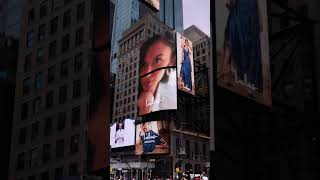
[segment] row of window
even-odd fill
[[[117,108],[116,107],[115,116],[125,114],[123,113],[134,111],[136,106],[135,104],[132,104],[130,105],[125,106],[127,107]]]
[[[76,47],[80,45],[84,42],[84,27],[79,27],[81,28],[76,29],[75,34],[75,45]],[[35,41],[35,34],[34,30],[31,30],[27,32],[26,37],[26,46],[27,48],[31,48],[33,45]],[[71,39],[69,34],[67,34],[62,37],[62,38],[61,52],[63,53],[70,49],[70,39]],[[52,58],[56,56],[57,54],[57,41],[55,40],[49,44],[49,52],[48,54],[49,58]],[[37,39],[40,41],[45,39],[47,34],[46,24],[43,24],[39,26],[39,27]]]
[[[200,152],[200,148],[199,147],[200,143],[196,141],[194,143],[193,148],[194,148],[193,150],[195,151],[191,152],[190,143],[190,141],[188,140],[186,140],[184,145],[186,154],[186,158],[191,158],[195,157],[196,159],[202,155],[206,158],[208,149],[207,150],[207,145],[206,143],[202,143],[202,152]],[[181,144],[180,138],[176,138],[176,149],[179,153],[180,149],[180,142]],[[192,156],[193,155],[195,156]]]
[[[132,47],[137,47],[135,46],[139,44],[138,43],[143,41],[143,29],[141,30],[126,41],[120,44],[120,54],[121,54],[126,51]]]
[[[126,118],[131,118],[131,119],[137,116],[135,116],[135,113],[133,113],[129,114],[131,113],[126,114],[128,115],[123,115],[119,117],[115,117],[113,121],[114,122],[110,122],[112,123],[117,122]]]
[[[45,82],[45,76],[43,72],[37,72],[35,76],[34,85],[33,85],[32,78],[30,77],[25,78],[22,83],[22,94],[25,95],[29,94],[31,91],[33,86],[35,89],[40,89],[44,88]],[[74,73],[78,73],[82,70],[84,61],[83,58],[83,53],[79,53],[75,56],[73,65]],[[67,78],[69,73],[69,65],[71,60],[67,59],[60,63],[60,76],[61,80],[63,80]],[[53,65],[48,68],[48,73],[46,78],[47,82],[48,85],[54,82],[55,82],[57,74],[57,65]],[[31,65],[30,66],[31,59],[30,61],[32,55],[28,55],[25,60],[25,70],[26,70],[30,69]]]
[[[28,176],[28,178],[17,177],[16,179],[19,180],[34,180],[38,179],[45,180],[49,180],[52,175],[49,175],[49,171],[48,170],[43,172],[38,175],[32,175]],[[79,167],[78,163],[74,162],[73,162],[68,165],[68,175],[71,176],[75,176],[79,174]],[[64,167],[56,167],[54,171],[54,180],[61,180],[66,174],[66,172],[64,172]],[[24,158],[24,154],[23,156],[22,154],[20,158]],[[40,178],[37,178],[38,177]]]
[[[35,98],[31,101],[25,102],[21,105],[21,120],[23,120],[27,119],[31,115],[39,113],[43,108],[48,109],[52,108],[55,104],[54,99],[54,92],[55,91],[51,90],[46,93],[45,100],[45,104],[42,104],[42,98],[43,97],[39,96]],[[59,96],[57,105],[60,104],[64,104],[67,102],[68,98],[68,85],[64,85],[59,87]],[[81,97],[82,94],[81,89],[81,80],[79,79],[73,81],[72,98],[77,98]],[[30,107],[31,105],[32,109],[28,107]]]

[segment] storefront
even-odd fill
[[[113,179],[121,177],[128,179],[134,179],[132,178],[139,179],[143,179],[147,177],[149,175],[150,178],[152,175],[152,171],[154,170],[155,166],[155,164],[151,162],[129,162],[127,163],[111,163],[111,167],[112,171],[110,174],[110,179]]]

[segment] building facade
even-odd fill
[[[167,24],[170,27],[174,29],[178,32],[182,33],[184,29],[183,26],[183,7],[182,0],[173,0],[175,1],[169,0],[160,0],[160,19],[163,23]]]

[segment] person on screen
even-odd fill
[[[151,124],[147,122],[148,123],[142,123],[140,126],[140,130],[139,135],[141,142],[143,146],[143,153],[149,153],[153,152],[155,148],[160,148],[164,149],[168,148],[168,144],[167,143],[164,139],[160,137],[160,135],[151,130],[150,129],[149,125]]]
[[[191,54],[191,50],[188,39],[185,39],[185,40],[184,44],[182,48],[183,48],[182,55],[182,59],[180,63],[181,63],[180,78],[182,79],[184,86],[184,88],[188,89],[190,92],[192,89],[192,80],[191,75],[192,69],[190,56]]]
[[[124,134],[125,136],[124,129],[124,124],[121,120],[119,123],[118,121],[116,127],[115,140],[115,144],[123,144],[124,142]]]
[[[226,6],[229,12],[227,23],[225,31],[224,44],[224,56],[223,60],[222,73],[223,79],[230,78],[236,81],[252,90],[256,90],[261,91],[262,87],[262,71],[261,56],[260,33],[262,30],[262,24],[261,17],[259,9],[259,0],[226,0]]]
[[[140,81],[138,99],[138,114],[143,115],[151,112],[168,109],[176,109],[177,104],[176,91],[177,86],[176,81],[176,54],[175,41],[174,36],[169,32],[164,33],[166,34],[160,35],[156,35],[142,44],[140,50],[140,67],[139,71]]]

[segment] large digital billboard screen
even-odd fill
[[[135,120],[129,119],[124,119],[126,120],[121,120],[117,122],[110,127],[110,142],[111,148],[115,148],[129,146],[133,146],[135,143],[135,137],[134,139],[135,131]]]
[[[136,136],[135,149],[135,153],[136,155],[147,154],[165,154],[171,152],[169,151],[170,141],[170,133],[169,135],[170,129],[170,125],[169,121],[152,121],[150,122],[145,122],[136,125]]]
[[[176,46],[174,33],[172,31],[168,31],[160,35],[156,35],[148,39],[141,45],[140,49],[139,72],[139,83],[138,100],[137,107],[139,116],[162,110],[170,110],[177,109],[177,88],[176,65]]]
[[[183,91],[184,91],[193,95],[195,95],[194,71],[193,50],[192,42],[188,39],[177,32],[176,35],[177,55],[177,62],[178,82],[178,88]]]
[[[266,0],[223,0],[221,1],[216,1],[216,37],[217,59],[217,82],[219,86],[223,87],[243,96],[247,97],[265,105],[270,106],[271,104],[271,83],[269,57],[268,28],[268,22]]]

